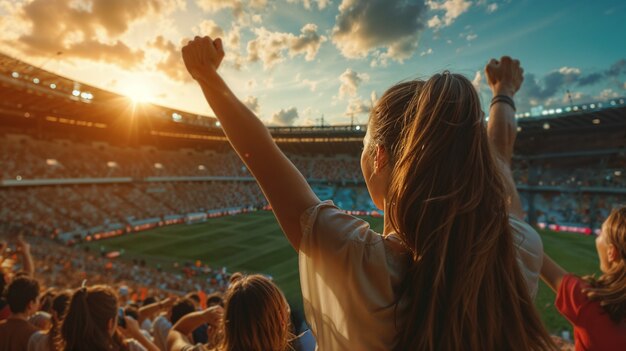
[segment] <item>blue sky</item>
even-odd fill
[[[526,73],[524,86],[518,97],[519,112],[524,112],[537,105],[547,107],[568,105],[567,89],[575,104],[626,96],[626,1],[603,1],[427,0],[50,0],[4,1],[0,2],[0,51],[76,80],[152,102],[200,114],[211,114],[197,86],[189,80],[180,59],[180,44],[199,33],[224,37],[227,56],[221,71],[236,93],[270,125],[316,125],[322,115],[328,124],[345,124],[351,121],[365,123],[370,105],[392,84],[402,80],[427,76],[445,69],[464,74],[475,83],[485,101],[489,98],[482,70],[489,58],[507,54],[520,59]]]

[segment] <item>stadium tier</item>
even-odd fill
[[[215,118],[191,114],[151,104],[136,104],[126,97],[64,78],[0,54],[0,173],[2,180],[0,191],[0,220],[5,228],[35,228],[39,234],[70,240],[100,237],[172,223],[203,218],[218,213],[264,208],[268,204],[244,165],[230,148]],[[519,117],[514,174],[531,222],[589,232],[595,229],[615,204],[626,202],[626,105],[622,98],[550,111],[539,117]],[[276,143],[284,150],[312,184],[320,197],[332,199],[346,209],[368,212],[376,210],[368,197],[360,171],[360,154],[367,125],[278,127],[270,128]]]

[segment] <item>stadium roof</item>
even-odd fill
[[[101,137],[115,135],[118,130],[131,130],[150,139],[161,139],[198,144],[202,142],[226,144],[226,140],[215,118],[196,115],[150,104],[136,105],[127,97],[65,78],[2,54],[0,56],[0,127],[26,132],[31,129],[51,131],[58,129],[61,136],[65,133],[92,134],[95,139],[97,133],[83,133],[88,129],[102,129]],[[526,153],[536,144],[542,144],[548,139],[557,143],[572,142],[571,135],[589,135],[596,137],[603,133],[618,141],[610,147],[626,147],[626,128],[626,105],[623,98],[609,101],[545,110],[540,117],[531,117],[527,114],[518,115],[518,144]],[[300,148],[302,144],[315,144],[327,151],[345,148],[347,144],[354,144],[344,151],[351,152],[359,150],[367,125],[339,126],[277,127],[269,128],[277,142],[290,148]],[[564,140],[554,139],[560,135],[564,136]]]

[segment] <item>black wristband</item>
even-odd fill
[[[500,102],[505,103],[512,107],[515,112],[516,110],[516,109],[514,101],[511,97],[504,95],[497,95],[493,97],[490,104],[490,108],[496,103]]]

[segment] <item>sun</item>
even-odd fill
[[[155,98],[154,96],[154,92],[152,89],[153,84],[139,77],[131,79],[120,83],[121,93],[131,99],[134,104],[154,102]]]

